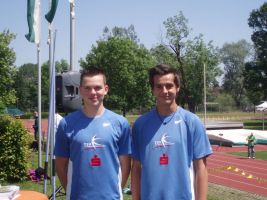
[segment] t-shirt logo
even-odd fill
[[[174,143],[168,141],[168,138],[171,137],[166,134],[168,133],[166,133],[162,135],[161,139],[157,141],[158,140],[154,141],[154,147],[156,148],[163,147],[163,148],[174,145]]]
[[[101,144],[100,144],[95,141],[100,140],[100,138],[97,138],[96,135],[94,135],[91,140],[92,141],[88,143],[84,143],[84,148],[87,149],[93,149],[94,150],[98,148],[103,148],[106,146]]]
[[[111,125],[109,122],[104,123],[103,124],[102,123],[103,127],[107,127]]]

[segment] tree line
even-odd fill
[[[104,28],[102,37],[95,44],[90,47],[87,55],[79,60],[81,69],[93,66],[103,67],[107,75],[107,81],[110,87],[110,91],[105,101],[108,108],[119,110],[124,113],[134,110],[140,112],[152,108],[154,100],[148,82],[148,68],[160,63],[166,63],[176,68],[181,78],[181,89],[176,101],[194,113],[203,109],[204,100],[204,64],[206,68],[205,73],[206,81],[207,105],[214,106],[213,110],[222,111],[228,111],[232,109],[246,110],[266,99],[267,95],[267,55],[267,2],[258,9],[252,10],[248,19],[248,25],[253,31],[251,38],[253,45],[244,40],[225,44],[220,48],[216,47],[211,41],[205,42],[202,34],[193,37],[186,18],[181,11],[175,16],[167,18],[163,23],[166,35],[161,37],[161,41],[152,48],[148,50],[139,40],[133,24],[126,28],[122,27]],[[15,35],[7,30],[0,33],[0,110],[7,106],[15,106],[25,111],[30,111],[37,108],[37,76],[38,70],[36,64],[28,63],[18,67],[14,65],[16,56],[14,50],[8,46],[15,39]],[[49,62],[42,63],[42,107],[43,111],[48,111],[49,85]],[[69,69],[69,63],[63,59],[56,62],[56,72],[60,73]]]

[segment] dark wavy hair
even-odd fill
[[[153,67],[149,70],[149,82],[152,89],[154,88],[154,76],[156,75],[160,75],[173,74],[174,76],[174,82],[177,87],[180,87],[180,79],[178,73],[176,69],[169,66],[169,65],[164,64],[160,64],[158,65],[157,65]]]

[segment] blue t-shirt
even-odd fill
[[[134,159],[140,161],[142,166],[141,171],[141,199],[148,200],[189,200],[194,199],[194,186],[193,181],[194,177],[193,160],[202,158],[212,153],[212,150],[204,127],[199,118],[194,114],[179,107],[175,113],[165,117],[159,115],[155,109],[141,116],[134,124],[132,138],[133,142],[132,151],[132,155]]]
[[[119,159],[119,155],[124,155],[131,154],[130,127],[128,121],[123,117],[106,109],[104,113],[99,117],[91,118],[87,117],[82,111],[77,111],[70,114],[61,120],[58,129],[56,137],[55,151],[54,152],[56,156],[69,158],[68,182],[67,191],[67,199],[76,200],[86,200],[90,199],[99,200],[117,200],[122,199],[121,182],[121,171]]]

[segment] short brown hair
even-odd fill
[[[81,71],[80,81],[80,85],[82,85],[83,78],[88,76],[103,75],[104,83],[105,85],[106,83],[106,76],[104,70],[102,68],[94,67],[89,67]]]
[[[156,75],[160,75],[173,74],[174,76],[174,82],[177,87],[180,87],[180,79],[178,73],[176,69],[169,66],[169,65],[164,64],[161,64],[157,65],[153,67],[149,70],[149,82],[151,86],[152,90],[154,87],[154,76]]]

